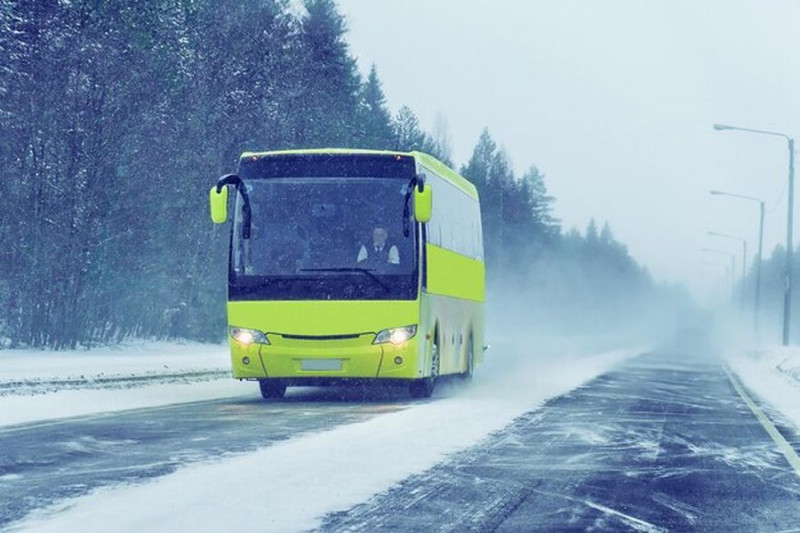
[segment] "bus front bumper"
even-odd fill
[[[416,360],[418,351],[415,339],[396,345],[390,343],[373,345],[374,334],[367,339],[355,339],[349,342],[314,340],[279,342],[270,345],[256,344],[245,346],[231,340],[231,358],[234,378],[243,379],[285,378],[300,386],[305,379],[307,384],[328,384],[346,380],[395,379],[412,379],[423,377]]]

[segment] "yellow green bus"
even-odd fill
[[[439,377],[458,374],[468,379],[483,359],[485,278],[479,199],[474,185],[433,157],[424,153],[334,149],[242,153],[236,174],[222,176],[210,190],[211,218],[218,225],[228,220],[229,189],[233,197],[229,261],[227,316],[233,378],[258,381],[263,398],[282,398],[288,386],[319,386],[345,384],[387,383],[408,385],[411,397],[430,397]]]

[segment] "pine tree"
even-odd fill
[[[521,194],[526,198],[531,217],[531,226],[535,234],[545,241],[549,241],[557,237],[560,231],[559,222],[552,214],[554,198],[548,194],[543,175],[535,165],[531,165],[522,178],[522,187]]]
[[[429,137],[430,143],[430,153],[448,166],[453,167],[452,154],[452,143],[446,118],[441,113],[437,114],[433,132]]]
[[[607,221],[603,225],[602,229],[599,236],[599,240],[602,244],[606,245],[610,245],[615,242],[613,234],[611,230],[610,226]]]
[[[597,226],[594,218],[591,218],[587,226],[585,233],[585,240],[589,246],[596,246],[599,241]]]
[[[377,72],[377,67],[373,63],[368,77],[361,90],[360,96],[359,119],[359,145],[365,148],[382,149],[389,149],[393,147],[395,138],[391,116],[387,108],[386,99]]]
[[[487,189],[492,161],[494,157],[497,147],[488,130],[488,128],[484,128],[481,133],[470,158],[467,164],[461,168],[461,174],[474,184],[478,190],[479,195],[483,196]]]
[[[484,128],[478,140],[468,163],[462,169],[462,174],[476,186],[481,200],[481,206],[487,262],[493,268],[491,264],[500,261],[503,256],[511,247],[518,251],[524,246],[520,244],[524,238],[517,223],[525,215],[521,214],[519,191],[508,156],[505,151],[498,149],[488,130]]]
[[[409,151],[418,150],[422,151],[426,143],[426,137],[419,124],[417,117],[409,107],[404,105],[399,110],[394,120],[394,133],[396,141],[396,149],[400,151]]]
[[[19,181],[25,177],[20,174],[22,170],[21,157],[23,146],[20,142],[24,135],[25,124],[21,113],[24,81],[23,61],[28,52],[24,37],[23,20],[18,10],[17,2],[0,2],[0,55],[3,59],[0,65],[0,162],[7,173],[7,179],[0,179],[0,196],[3,200],[3,214],[0,218],[0,346],[4,337],[9,338],[10,329],[17,324],[19,285],[22,274],[20,270],[22,259],[19,246],[22,237],[20,220],[24,220],[23,184]]]
[[[333,0],[304,0],[306,13],[301,20],[301,41],[305,55],[304,70],[304,104],[302,125],[303,129],[298,131],[298,144],[309,146],[349,146],[358,140],[356,117],[358,108],[358,95],[361,84],[355,61],[350,55],[345,37],[346,25]]]

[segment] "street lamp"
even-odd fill
[[[702,248],[702,251],[715,254],[729,256],[730,258],[730,288],[731,302],[733,301],[734,289],[734,280],[736,269],[735,263],[736,261],[736,257],[734,253],[729,252],[715,249],[707,248]]]
[[[720,196],[725,196],[753,201],[758,202],[760,209],[759,235],[758,244],[758,249],[756,265],[755,304],[754,302],[754,328],[756,343],[759,344],[760,334],[760,329],[759,325],[760,317],[760,301],[761,271],[764,221],[765,209],[765,202],[759,198],[715,190],[711,190],[709,194]]]
[[[744,312],[744,289],[746,273],[747,255],[747,241],[743,238],[713,231],[707,231],[708,235],[728,239],[736,240],[742,242],[743,249],[741,275],[741,311]]]
[[[735,130],[759,134],[783,137],[787,140],[789,152],[788,198],[786,260],[785,261],[784,306],[783,327],[782,344],[785,346],[789,344],[790,335],[789,330],[791,310],[792,274],[792,256],[793,240],[792,238],[793,226],[794,182],[794,139],[783,133],[777,132],[745,128],[721,124],[713,124],[714,130]]]

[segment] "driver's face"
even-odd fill
[[[388,232],[383,228],[378,227],[373,230],[373,241],[374,245],[382,247],[385,243],[388,236]]]

